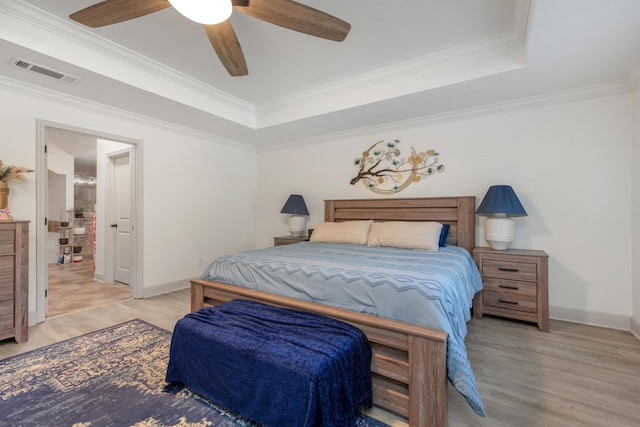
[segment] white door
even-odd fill
[[[132,269],[132,202],[131,179],[131,164],[129,152],[124,155],[112,158],[113,164],[113,215],[114,221],[110,226],[115,229],[114,248],[114,279],[119,282],[131,285]]]

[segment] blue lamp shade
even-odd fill
[[[489,216],[485,222],[485,239],[491,248],[498,250],[506,250],[513,241],[515,233],[515,223],[509,216],[527,216],[526,212],[515,193],[512,187],[508,185],[495,185],[490,187],[480,205],[476,211],[476,214]]]
[[[291,194],[282,209],[280,213],[284,213],[300,215],[309,215],[309,213],[302,195],[295,194]]]
[[[307,207],[302,196],[295,194],[291,194],[282,209],[281,213],[291,214],[288,220],[289,231],[293,237],[301,237],[306,229],[306,220],[305,216],[309,214]]]
[[[512,187],[508,185],[494,185],[489,188],[485,196],[477,210],[476,214],[484,215],[503,214],[507,216],[527,216],[526,212],[515,193]]]

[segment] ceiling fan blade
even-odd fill
[[[106,0],[81,10],[70,15],[69,18],[82,24],[90,27],[95,28],[117,23],[140,17],[172,6],[167,0]]]
[[[236,6],[236,10],[243,13],[279,26],[317,37],[335,41],[343,41],[349,32],[351,27],[349,23],[323,12],[292,0],[250,0],[249,6]]]
[[[240,45],[229,19],[221,23],[213,25],[204,25],[206,32],[211,44],[216,52],[220,60],[230,75],[234,77],[248,75],[248,68]]]

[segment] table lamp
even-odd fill
[[[485,223],[485,240],[489,243],[490,247],[496,250],[506,250],[514,239],[515,223],[510,217],[527,216],[526,212],[515,193],[512,187],[508,185],[494,185],[489,188],[485,196],[477,210],[476,214],[488,217]]]
[[[301,237],[306,229],[306,220],[305,216],[309,215],[306,205],[302,196],[297,194],[291,194],[282,209],[281,213],[291,214],[288,220],[289,231],[293,237]]]

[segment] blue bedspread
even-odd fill
[[[349,426],[362,409],[372,407],[371,374],[371,349],[365,334],[351,325],[319,315],[295,310],[273,307],[247,300],[234,300],[217,307],[209,307],[187,315],[176,324],[173,334],[166,380],[171,383],[182,383],[204,397],[266,426],[279,427]]]
[[[464,340],[467,332],[466,323],[469,319],[473,296],[482,289],[482,282],[477,268],[469,252],[462,248],[452,246],[443,248],[436,252],[385,247],[369,247],[361,245],[302,242],[297,244],[280,246],[222,256],[212,263],[200,277],[204,279],[231,284],[253,289],[407,322],[448,332],[447,349],[448,378],[454,386],[466,399],[477,414],[484,416],[485,412],[468,359]]]

